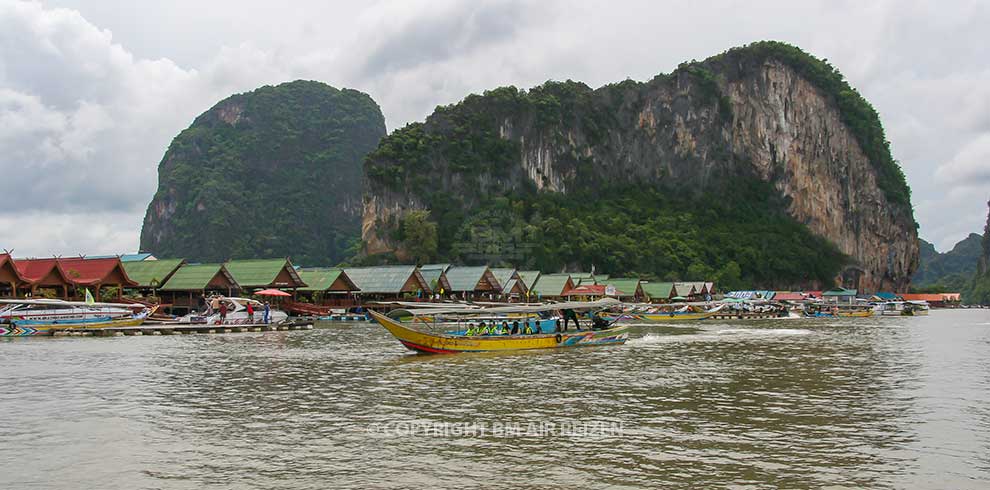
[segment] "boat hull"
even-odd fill
[[[628,338],[627,327],[616,327],[611,329],[564,332],[553,334],[478,336],[462,336],[424,332],[404,325],[375,311],[369,311],[373,318],[409,349],[422,353],[443,354],[562,348],[613,345],[624,344]]]
[[[101,321],[81,321],[77,323],[67,323],[63,321],[59,323],[41,324],[33,322],[6,324],[0,325],[0,337],[48,336],[57,331],[90,330],[109,328],[140,326],[146,320],[146,315],[140,315],[132,318]]]
[[[711,317],[717,313],[713,312],[697,312],[683,313],[675,312],[673,313],[658,313],[642,314],[632,313],[619,316],[606,316],[605,319],[611,322],[616,321],[629,322],[666,323],[680,321],[692,321],[703,320]]]

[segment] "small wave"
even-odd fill
[[[636,345],[649,345],[663,343],[668,342],[675,336],[665,335],[647,334],[642,337],[632,338],[627,341],[627,344]]]
[[[738,329],[726,329],[717,331],[716,333],[722,335],[735,335],[744,334],[767,335],[804,335],[811,334],[812,331],[804,329],[750,329],[740,328]]]

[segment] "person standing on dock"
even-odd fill
[[[219,308],[218,307],[220,318],[220,324],[223,324],[225,322],[227,311],[227,307],[226,302],[222,301],[220,301]]]
[[[270,319],[270,303],[266,301],[264,304],[263,315],[263,322],[264,324],[268,324]]]
[[[219,310],[220,305],[220,301],[219,296],[213,295],[210,300],[209,307],[208,316],[217,313]]]
[[[246,301],[246,311],[248,319],[248,322],[252,324],[254,323],[254,307],[252,303],[253,302],[248,301],[247,303]]]

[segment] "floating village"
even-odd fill
[[[624,343],[629,325],[692,321],[788,318],[854,318],[927,315],[931,308],[959,307],[959,294],[897,294],[889,291],[866,294],[843,288],[821,291],[720,291],[715,281],[658,282],[586,272],[555,273],[507,268],[439,264],[330,268],[295,267],[289,258],[237,260],[209,264],[189,263],[182,259],[159,259],[148,253],[90,257],[15,258],[6,252],[0,258],[0,336],[125,335],[154,335],[311,329],[316,321],[371,321],[382,325],[410,350],[431,353],[568,347]]]

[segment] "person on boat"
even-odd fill
[[[538,324],[534,322],[532,324],[531,322],[527,320],[525,326],[525,333],[528,334],[535,334],[539,333],[539,331]]]
[[[254,309],[253,304],[249,301],[247,302],[246,303],[246,310],[248,321],[248,322],[253,324],[254,320]]]
[[[480,324],[479,330],[478,331],[478,335],[486,336],[491,334],[491,332],[489,328],[483,320]]]
[[[219,310],[221,301],[219,296],[215,295],[211,297],[210,305],[208,315],[216,314]]]
[[[510,334],[510,330],[507,321],[503,321],[501,327],[500,332],[498,332],[502,335],[506,335]]]
[[[560,318],[557,318],[555,321],[555,332],[560,332],[562,331],[561,326],[561,322]],[[564,329],[566,332],[566,327]]]
[[[220,300],[218,309],[220,317],[219,316],[220,324],[222,324],[225,322],[227,311],[227,306],[226,302]]]
[[[513,321],[512,328],[510,332],[511,335],[516,335],[520,333],[519,328],[519,323],[516,319],[516,321]]]
[[[467,329],[465,333],[466,336],[472,336],[476,335],[476,331],[475,326],[472,322],[472,324],[469,324]]]
[[[581,330],[580,326],[578,316],[576,312],[572,309],[567,309],[564,311],[565,315],[565,332],[567,329],[567,322],[568,316],[574,323],[576,330]]]
[[[267,300],[264,304],[263,315],[263,322],[264,324],[268,324],[270,320],[270,304]]]

